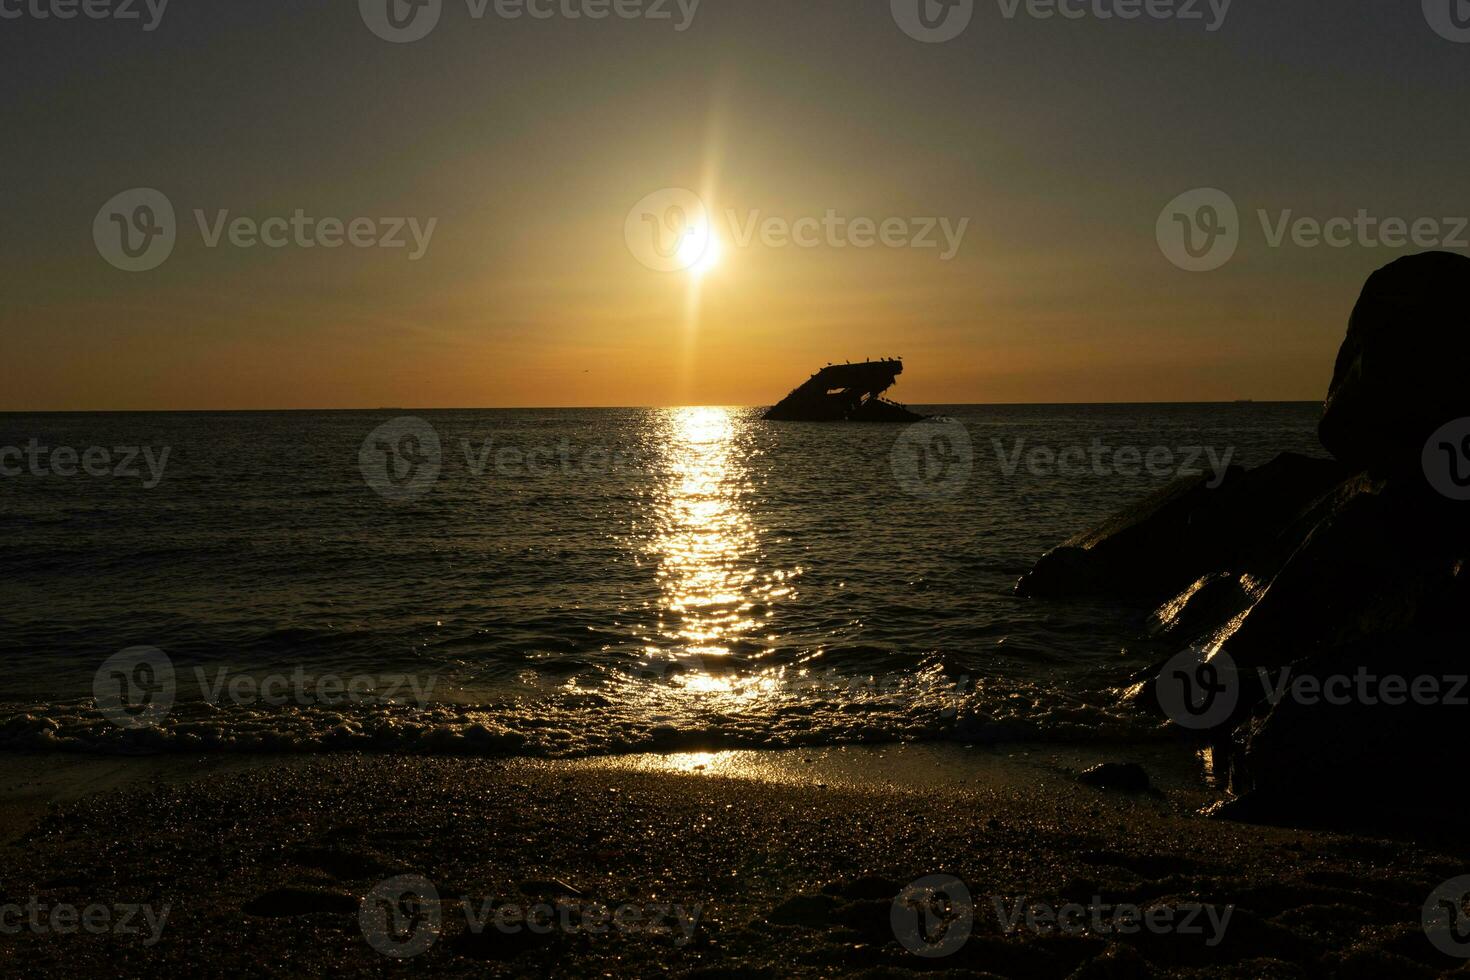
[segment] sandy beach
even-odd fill
[[[754,977],[933,974],[1016,977],[1263,976],[1434,976],[1465,963],[1435,950],[1421,924],[1421,909],[1435,887],[1470,867],[1466,849],[1424,839],[1253,826],[1201,817],[1212,795],[1171,750],[1136,753],[1159,789],[1131,794],[1081,785],[1074,775],[1090,759],[1029,748],[896,748],[692,754],[549,762],[343,755],[296,759],[110,760],[15,756],[5,759],[6,839],[0,905],[8,908],[0,949],[7,975],[238,975],[247,956],[251,975],[377,975],[408,970],[437,975]],[[904,915],[913,882],[949,889],[942,926]],[[419,883],[411,912],[395,920],[393,884]],[[53,913],[99,905],[90,930]]]

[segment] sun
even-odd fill
[[[719,237],[707,219],[701,219],[698,223],[689,228],[685,232],[677,253],[680,265],[696,278],[702,278],[719,264],[722,254],[722,249]]]

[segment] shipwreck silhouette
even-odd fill
[[[902,423],[919,421],[925,418],[899,404],[882,398],[882,393],[892,386],[904,368],[900,358],[839,365],[830,364],[816,373],[765,414],[766,421],[845,421]]]

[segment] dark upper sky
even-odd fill
[[[11,366],[0,409],[313,407],[403,405],[761,403],[827,360],[900,353],[911,362],[900,395],[911,402],[1320,398],[1356,291],[1372,268],[1437,241],[1464,251],[1466,116],[1461,105],[1470,77],[1470,3],[1236,0],[1225,11],[1182,0],[1203,19],[1101,19],[1130,0],[1086,0],[1081,18],[1037,18],[1006,0],[976,3],[966,30],[946,43],[922,43],[906,34],[888,0],[701,0],[683,31],[689,4],[659,3],[671,19],[569,19],[561,11],[597,9],[598,0],[554,0],[549,19],[474,17],[468,0],[445,0],[437,25],[420,41],[393,45],[373,34],[355,0],[171,0],[151,32],[142,21],[39,18],[53,0],[0,0],[5,223],[0,229],[0,348]],[[717,254],[690,271],[658,272],[639,264],[635,204],[662,188],[691,188],[703,201]],[[93,228],[103,206],[131,188],[156,188],[176,210],[176,244],[151,271],[123,272],[100,255]],[[220,211],[258,223],[300,211],[313,218],[370,219],[378,241],[401,219],[406,248],[208,245]],[[1188,260],[1167,237],[1219,197],[1173,200],[1197,187],[1222,190],[1239,213],[1226,230],[1237,250]],[[808,247],[741,231],[772,217],[787,225],[829,214],[895,224],[893,246],[825,230]],[[1330,245],[1290,231],[1293,219],[1355,218],[1367,215]],[[1383,219],[1436,219],[1399,248],[1377,244]],[[928,224],[940,248],[908,248]],[[938,229],[964,225],[951,256]],[[433,233],[416,248],[407,218]]]

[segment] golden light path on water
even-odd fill
[[[640,538],[641,555],[654,570],[656,588],[640,628],[641,662],[620,689],[623,706],[645,724],[666,731],[659,744],[690,752],[667,764],[707,774],[725,771],[727,756],[714,749],[731,741],[768,747],[795,746],[825,731],[838,738],[873,741],[888,733],[914,730],[914,713],[936,715],[951,704],[943,673],[936,667],[890,683],[868,671],[842,672],[820,666],[827,652],[821,636],[782,633],[783,608],[798,601],[802,566],[779,564],[767,552],[755,505],[762,487],[760,449],[748,410],[700,407],[657,412],[645,436],[659,461],[644,513],[648,528]]]
[[[758,642],[771,603],[791,595],[792,588],[784,571],[762,571],[760,535],[747,505],[753,482],[745,455],[748,449],[738,429],[743,423],[731,409],[702,407],[671,410],[666,417],[663,438],[665,479],[654,500],[655,531],[652,543],[659,565],[660,606],[658,628],[661,649],[649,648],[649,655],[673,657],[679,669],[674,680],[686,690],[712,693],[733,691],[735,686],[728,668],[731,655]]]

